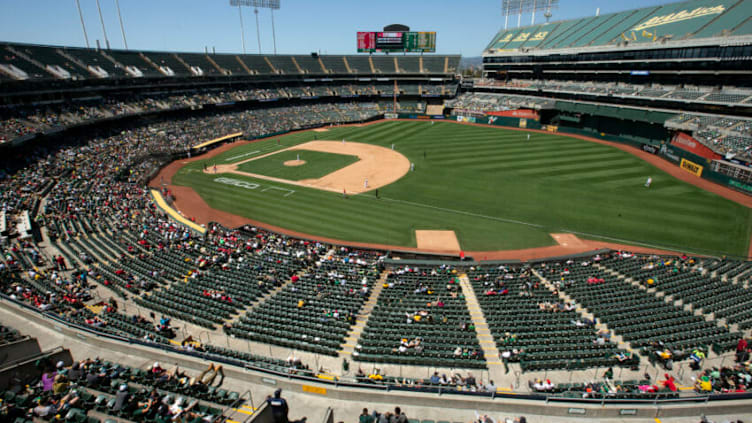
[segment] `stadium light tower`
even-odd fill
[[[82,27],[86,45],[87,49],[90,48],[88,37],[83,17],[80,5],[80,1],[76,0],[76,3]]]
[[[243,6],[254,7],[254,12],[256,19],[257,36],[259,55],[261,52],[260,32],[258,16],[258,8],[267,8],[271,10],[271,14],[273,35],[274,52],[276,55],[276,35],[274,29],[274,23],[273,10],[278,10],[280,7],[280,0],[230,0],[230,5],[238,7],[240,19],[241,31],[241,35],[243,46],[243,51],[245,55],[245,45],[243,24],[241,7]]]
[[[117,10],[120,24],[121,31],[125,48],[127,50],[128,50],[128,46],[126,37],[124,27],[123,21],[120,9],[119,0],[115,0]]]
[[[521,18],[523,13],[531,13],[531,25],[535,25],[535,17],[537,12],[544,11],[547,19],[551,17],[551,10],[558,7],[559,0],[502,0],[502,14],[505,18],[504,30],[506,30],[508,26],[508,17],[515,14],[518,16],[518,21],[517,26],[521,26]]]
[[[106,47],[109,51],[110,47],[109,41],[108,39],[105,26],[101,8],[99,0],[96,0],[96,2],[99,14],[100,20],[102,27]]]

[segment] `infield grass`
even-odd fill
[[[454,230],[463,249],[471,251],[529,248],[555,244],[548,234],[558,232],[572,232],[582,237],[708,254],[747,255],[752,216],[747,208],[679,180],[628,153],[612,147],[555,134],[532,133],[528,142],[525,132],[440,122],[417,122],[385,122],[367,126],[333,128],[317,137],[368,143],[394,148],[415,164],[416,169],[398,181],[379,190],[381,199],[375,199],[373,192],[343,199],[341,194],[274,183],[233,174],[207,175],[190,169],[201,169],[202,161],[187,165],[174,176],[173,183],[193,187],[212,207],[301,232],[345,240],[409,246],[415,246],[414,229]],[[276,146],[276,138],[245,145],[224,153],[212,160],[218,163],[231,163],[312,140],[312,131],[281,136],[281,145]],[[250,190],[214,182],[217,176],[246,180],[260,185],[260,189]],[[280,190],[262,190],[270,186],[287,188],[295,191],[286,197]],[[649,189],[642,186],[649,175],[654,179]]]
[[[358,161],[358,156],[322,152],[307,150],[287,150],[254,160],[243,163],[238,166],[238,170],[251,173],[296,181],[307,179],[313,179],[320,178],[326,175]],[[299,159],[305,161],[305,164],[297,166],[285,166],[283,162]]]

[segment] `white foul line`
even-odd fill
[[[225,160],[226,162],[230,161],[247,156],[255,154],[261,152],[258,150],[256,151],[254,151],[236,156],[229,158]]]

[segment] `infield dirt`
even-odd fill
[[[319,140],[307,142],[296,146],[251,158],[237,163],[216,166],[216,172],[212,169],[206,168],[205,173],[232,173],[256,178],[340,193],[344,191],[350,194],[358,194],[382,187],[395,182],[404,176],[410,170],[410,162],[406,157],[396,151],[380,146],[356,142]],[[239,165],[288,150],[303,150],[357,156],[358,161],[333,172],[320,178],[295,181],[287,180],[238,170]]]

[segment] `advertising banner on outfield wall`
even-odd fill
[[[703,166],[683,158],[682,158],[680,163],[680,167],[685,170],[699,177],[702,176]]]
[[[456,116],[456,120],[457,122],[476,123],[476,118],[471,116]]]
[[[722,156],[714,152],[709,148],[690,136],[681,132],[679,132],[674,135],[671,144],[704,158],[710,160],[722,159]]]
[[[511,110],[499,111],[487,112],[486,114],[491,116],[512,117],[539,120],[539,114],[535,110],[527,109],[518,109],[516,110]]]
[[[648,144],[642,144],[642,147],[641,147],[643,151],[653,154],[657,154],[659,150],[656,146]]]

